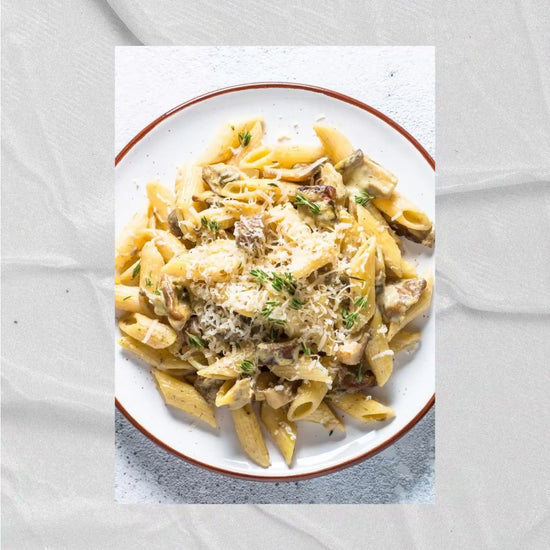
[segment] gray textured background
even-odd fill
[[[547,236],[550,231],[550,76],[547,2],[520,1],[446,2],[375,1],[363,2],[326,1],[258,2],[248,12],[259,21],[253,25],[240,9],[244,2],[158,0],[148,9],[145,2],[68,1],[3,0],[2,5],[2,237],[2,544],[6,549],[243,548],[258,544],[267,549],[291,546],[305,550],[362,548],[367,545],[389,548],[489,548],[494,549],[545,548],[550,537],[548,455],[548,380],[550,290]],[[322,505],[146,506],[114,503],[113,475],[112,336],[112,265],[113,205],[112,179],[114,45],[178,44],[435,44],[437,49],[437,119],[438,325],[437,492],[435,505]]]
[[[117,48],[116,58],[115,117],[115,147],[117,152],[149,122],[183,101],[214,89],[245,82],[267,80],[304,82],[334,89],[366,102],[390,116],[415,136],[433,156],[435,139],[434,47],[341,47],[257,47]],[[410,435],[372,459],[337,474],[311,480],[289,483],[256,483],[224,477],[189,464],[161,449],[144,437],[117,411],[115,428],[116,440],[116,499],[120,502],[187,503],[347,503],[433,502],[435,497],[435,414],[433,410],[412,431]]]

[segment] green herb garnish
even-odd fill
[[[125,301],[131,298],[132,298],[131,294],[130,296],[125,296],[127,297],[123,298],[123,301]]]
[[[313,203],[308,200],[303,194],[297,193],[295,197],[295,204],[301,206],[307,206],[313,214],[320,214],[321,208],[320,210],[320,206],[316,203]]]
[[[345,309],[343,309],[342,314],[342,316],[344,320],[344,325],[346,329],[350,330],[353,326],[355,322],[359,312],[355,312],[353,313],[349,312]]]
[[[146,277],[145,280],[145,284],[147,287],[152,286],[152,282],[150,278]]]
[[[276,183],[272,182],[270,182],[269,181],[268,186],[277,187],[277,188],[279,187]]]
[[[297,298],[292,298],[291,302],[290,302],[289,306],[291,309],[298,310],[302,308],[304,304],[304,302],[303,302]]]
[[[141,264],[141,260],[139,260],[133,270],[132,274],[132,278],[136,278],[137,276],[140,272]]]
[[[252,361],[248,360],[244,360],[240,365],[240,369],[243,374],[247,375],[251,375],[255,371],[256,367],[254,363]]]
[[[306,356],[311,356],[312,352],[311,353],[311,348],[306,345],[306,344],[302,342],[302,350]]]
[[[208,220],[204,215],[201,219],[201,225],[205,228],[206,228],[212,232],[215,233],[220,229],[220,224],[217,222],[213,220]]]
[[[265,281],[269,280],[269,275],[264,271],[260,269],[251,269],[250,273],[256,280],[256,281],[260,286],[260,288],[262,288]]]
[[[201,338],[186,331],[187,336],[190,344],[195,347],[200,348],[204,347],[204,343],[202,339]]]
[[[280,319],[278,319],[268,318],[268,321],[273,324],[276,325],[284,325],[286,324],[286,320]]]
[[[366,296],[365,296],[357,298],[354,302],[355,306],[360,307],[358,308],[363,309],[367,307],[368,303],[368,297]]]
[[[249,129],[245,128],[244,132],[238,134],[238,138],[240,143],[242,147],[246,147],[250,142],[252,136],[248,130]]]
[[[359,193],[360,194],[355,196],[355,202],[365,207],[371,202],[374,197],[364,190]]]
[[[267,301],[265,306],[262,310],[262,315],[265,317],[269,317],[271,314],[275,306],[276,307],[280,305],[281,304],[277,301]]]
[[[357,381],[360,382],[362,381],[363,374],[362,369],[363,369],[363,365],[361,364],[360,363],[357,370],[356,377]]]

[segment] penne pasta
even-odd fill
[[[325,429],[330,430],[345,431],[345,426],[331,408],[325,401],[322,401],[316,409],[301,420],[309,422],[318,423],[322,425]]]
[[[261,419],[268,432],[279,448],[288,466],[291,464],[294,451],[297,434],[296,424],[288,419],[285,411],[281,408],[275,409],[270,407],[265,401],[261,403],[260,412]]]
[[[325,151],[322,145],[285,144],[279,144],[274,147],[273,148],[271,156],[273,162],[284,168],[291,168],[297,164],[309,164],[314,162],[324,156],[325,156]]]
[[[376,420],[380,421],[392,418],[396,415],[392,409],[367,396],[360,394],[346,394],[336,395],[331,395],[331,403],[354,418],[362,422],[367,422]]]
[[[386,336],[387,328],[383,323],[379,310],[377,307],[370,325],[370,337],[366,345],[365,354],[369,366],[376,378],[377,385],[382,386],[387,382],[393,370],[393,360],[394,352],[389,348]]]
[[[122,332],[144,344],[156,349],[161,349],[169,347],[176,341],[177,335],[175,331],[170,327],[163,324],[156,319],[151,318],[139,313],[134,313],[119,320],[119,327]]]
[[[166,404],[172,407],[182,410],[215,428],[217,424],[213,407],[209,405],[196,389],[191,385],[176,378],[160,370],[153,368],[152,373],[157,386]]]
[[[190,374],[195,372],[195,367],[190,363],[177,358],[166,349],[154,349],[129,336],[123,336],[118,342],[121,347],[133,354],[145,362],[163,371],[172,372],[176,372],[179,374]]]
[[[348,139],[339,131],[335,128],[322,124],[316,124],[312,126],[320,140],[326,153],[333,164],[336,164],[353,153],[354,149]]]
[[[251,401],[252,394],[250,378],[244,378],[239,380],[227,380],[220,388],[217,393],[215,403],[216,407],[228,405],[230,409],[237,409],[242,407]]]
[[[293,421],[298,420],[302,420],[315,411],[321,403],[327,392],[328,388],[326,382],[318,382],[309,380],[305,380],[300,386],[294,399],[290,405],[288,411],[288,419]]]
[[[231,411],[237,436],[242,447],[245,452],[254,462],[267,469],[270,463],[269,454],[262,435],[260,426],[255,413],[251,405],[247,404],[241,408],[235,409]]]

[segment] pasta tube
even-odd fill
[[[260,426],[255,413],[251,405],[249,403],[243,407],[231,411],[237,436],[242,447],[246,454],[257,464],[265,468],[270,465],[270,461],[269,454],[262,435]]]
[[[209,405],[197,390],[193,386],[157,369],[153,368],[152,373],[158,389],[167,405],[177,408],[186,412],[203,421],[212,427],[217,427],[217,424],[213,407]]]

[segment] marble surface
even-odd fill
[[[8,549],[121,549],[128,548],[241,549],[257,544],[268,550],[290,545],[305,550],[362,548],[367,544],[387,548],[487,548],[491,549],[546,548],[550,535],[548,456],[548,391],[550,261],[546,236],[550,229],[550,81],[547,3],[526,1],[464,3],[423,1],[356,2],[317,0],[254,4],[250,18],[239,15],[243,0],[228,2],[159,0],[151,2],[2,0],[2,449],[2,546]],[[112,248],[104,245],[113,240],[114,45],[231,44],[435,44],[437,81],[436,121],[438,176],[437,419],[437,493],[434,505],[242,505],[224,506],[115,504],[115,454],[113,401]],[[134,445],[121,439],[133,432],[121,431],[117,444]]]
[[[407,129],[433,154],[435,126],[434,85],[435,77],[434,49],[430,47],[385,48],[381,47],[238,47],[142,48],[116,48],[115,141],[117,151],[152,120],[185,100],[218,88],[241,83],[268,80],[310,83],[340,91],[365,102],[387,114]],[[435,415],[433,410],[407,437],[371,460],[336,474],[313,480],[289,483],[257,483],[224,477],[183,462],[136,433],[134,427],[118,412],[116,416],[116,497],[119,502],[228,503],[346,503],[433,502],[435,491]],[[362,68],[355,66],[358,58]]]

